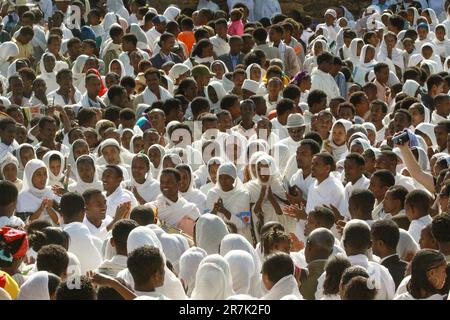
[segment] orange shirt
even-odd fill
[[[178,36],[178,40],[183,42],[186,46],[188,56],[189,56],[193,46],[195,42],[194,32],[190,31],[182,31],[184,32],[180,32]]]

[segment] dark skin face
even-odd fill
[[[44,127],[39,129],[40,136],[44,142],[54,142],[57,130],[57,127],[55,122],[47,122]]]
[[[177,201],[178,199],[179,183],[176,178],[174,174],[165,173],[161,175],[160,180],[160,189],[163,195],[167,198],[172,201]]]
[[[314,177],[320,182],[327,178],[329,174],[331,169],[330,166],[325,164],[323,160],[320,157],[314,156],[312,160],[311,171],[313,177]]]
[[[114,192],[120,185],[123,179],[122,177],[118,176],[116,172],[112,169],[106,169],[103,173],[102,177],[103,187],[106,192],[107,196],[108,196]]]
[[[394,130],[397,132],[404,130],[402,129],[408,128],[411,124],[408,118],[405,114],[401,113],[396,113],[394,117]]]
[[[447,146],[447,138],[448,132],[444,125],[438,125],[434,127],[434,132],[436,136],[437,143],[441,150],[445,149]]]
[[[150,74],[149,74],[145,77],[146,81],[146,84],[151,91],[154,92],[159,92],[159,76],[154,73]]]
[[[150,169],[147,163],[144,159],[145,158],[135,158],[132,163],[132,167],[131,168],[133,177],[136,181],[137,182],[141,184],[145,182],[145,178],[147,173]]]
[[[301,141],[303,138],[303,137],[305,130],[305,126],[300,126],[302,127],[293,128],[289,128],[288,131],[289,134],[292,139],[297,142]]]
[[[348,181],[354,183],[356,183],[363,173],[364,167],[357,164],[355,160],[348,159],[344,161],[344,166],[346,181]]]
[[[14,124],[9,124],[11,125],[7,125],[4,130],[0,130],[0,134],[1,140],[4,144],[9,145],[14,141],[16,134],[16,125]]]
[[[94,195],[86,202],[86,216],[90,222],[97,226],[98,228],[101,224],[103,219],[105,219],[106,215],[106,200],[105,196],[101,193],[98,193]]]
[[[84,163],[80,163],[78,164],[77,165],[78,175],[82,181],[86,182],[87,183],[92,183],[94,178],[95,170],[93,164]]]

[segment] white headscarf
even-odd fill
[[[59,86],[56,81],[56,77],[58,61],[57,61],[55,56],[50,52],[45,52],[42,56],[40,60],[39,65],[40,74],[38,78],[45,80],[47,88],[46,94],[47,92],[47,94],[52,91],[58,89]],[[52,56],[55,60],[55,65],[54,69],[50,72],[46,71],[44,63],[44,58],[47,56]]]
[[[39,271],[32,274],[23,284],[20,288],[20,291],[18,295],[17,300],[50,300],[48,285],[48,281],[49,279],[47,271]]]
[[[162,171],[163,163],[163,159],[165,155],[166,151],[164,147],[158,144],[153,144],[155,145],[150,146],[148,152],[147,150],[147,155],[149,150],[154,148],[158,149],[158,150],[160,154],[160,162],[158,167],[151,166],[153,167],[151,169],[152,175],[155,179],[159,179],[160,172]]]
[[[360,61],[360,57],[362,52],[362,49],[360,55],[357,55],[357,46],[359,42],[363,42],[364,43],[363,39],[359,38],[355,38],[351,41],[350,46],[350,60],[353,64],[353,68],[354,68],[358,65]]]
[[[48,181],[48,185],[52,186],[53,185],[62,183],[61,181],[64,177],[65,160],[63,154],[58,151],[53,150],[46,153],[43,157],[43,161],[47,167]],[[50,158],[55,155],[60,158],[61,166],[59,173],[56,175],[54,175],[50,168]]]
[[[214,111],[219,111],[220,109],[220,104],[223,98],[227,93],[223,85],[220,81],[212,81],[208,84],[208,88],[210,85],[214,90],[216,92],[217,98],[218,99],[216,103],[213,103],[210,99],[208,93],[208,99],[211,105],[211,110]]]
[[[137,38],[137,47],[140,49],[148,49],[148,39],[145,33],[139,25],[135,23],[132,23],[130,26],[130,33],[134,34]]]
[[[206,251],[198,247],[191,247],[182,254],[179,260],[179,277],[183,282],[186,289],[187,287],[187,295],[190,297],[195,285],[195,277],[199,266],[201,262],[207,255]]]
[[[88,189],[92,189],[103,190],[103,185],[99,178],[97,166],[95,164],[94,158],[90,155],[81,155],[77,160],[73,170],[74,170],[76,178],[74,183],[70,185],[69,186],[69,191],[76,191],[81,194]],[[92,182],[87,182],[83,181],[78,172],[78,164],[80,161],[84,161],[88,159],[92,160],[92,164],[94,169],[94,174]]]
[[[437,142],[435,132],[434,134],[434,129],[435,125],[428,123],[422,122],[424,123],[420,123],[416,128],[415,131],[419,131],[428,136],[432,143],[432,146],[437,146]]]
[[[130,181],[125,184],[135,187],[140,196],[146,200],[147,202],[154,201],[160,193],[159,182],[155,179],[153,177],[151,170],[153,166],[148,157],[144,154],[138,154],[134,156],[133,160],[137,158],[142,158],[146,161],[149,166],[149,170],[146,175],[144,184],[139,184],[134,178],[132,173],[130,176]]]
[[[131,18],[130,17],[128,10],[125,7],[122,0],[107,0],[106,3],[107,12],[112,12],[120,16],[127,21]]]
[[[260,259],[255,249],[245,237],[241,235],[237,234],[227,234],[222,240],[220,246],[220,253],[223,257],[229,252],[235,250],[240,250],[245,251],[251,255],[254,263],[254,269],[252,273],[255,275],[259,275],[262,267]]]
[[[187,201],[195,204],[199,210],[201,214],[205,211],[205,207],[206,197],[202,192],[195,187],[195,178],[194,174],[190,165],[186,165],[183,169],[187,168],[189,170],[190,182],[188,189],[186,192],[180,192],[183,198],[187,200]]]
[[[341,124],[344,128],[345,132],[346,132],[351,128],[352,124],[350,121],[344,119],[340,119],[336,121],[335,121],[332,127],[330,136],[330,145],[332,149],[332,154],[336,162],[337,161],[342,160],[348,153],[348,148],[346,143],[340,146],[338,146],[334,143],[332,139],[332,135],[333,131],[337,124]]]
[[[409,79],[405,81],[404,85],[403,83],[402,92],[406,94],[408,94],[407,95],[415,98],[417,94],[417,90],[420,88],[420,84],[413,80]]]
[[[278,300],[284,297],[289,295],[293,295],[299,299],[303,300],[303,298],[299,291],[297,282],[294,275],[288,275],[279,280],[270,290],[267,294],[262,297],[261,300]]]
[[[165,253],[167,258],[172,264],[174,268],[176,273],[178,273],[180,268],[180,259],[183,253],[189,248],[189,244],[187,240],[184,236],[178,234],[174,234],[162,233],[160,237],[160,241],[162,245],[164,253]]]
[[[3,160],[0,167],[0,172],[4,177],[4,172],[3,172],[5,167],[9,164],[11,164],[15,165],[18,170],[19,164],[19,163],[16,157],[15,158],[12,154],[8,154]]]
[[[252,277],[252,273],[254,269],[254,263],[252,257],[249,253],[241,250],[234,250],[227,253],[224,258],[229,264],[233,282],[233,289],[236,293],[241,294],[248,294],[250,289]]]
[[[376,53],[376,48],[371,45],[367,45],[367,44],[363,46],[359,59],[359,62],[355,69],[354,80],[361,85],[364,85],[366,82],[366,78],[365,80],[366,75],[372,71],[376,63],[376,60],[372,59],[371,61],[365,63],[366,53],[369,48],[373,48],[375,55]]]
[[[79,144],[83,144],[88,147],[87,148],[89,151],[89,146],[86,141],[87,140],[80,139],[78,139],[73,142],[73,143],[68,145],[69,149],[70,149],[69,154],[67,161],[67,164],[71,166],[72,167],[72,171],[73,173],[75,169],[74,169],[76,162],[74,151],[75,146]]]
[[[27,143],[25,143],[20,145],[19,146],[14,153],[16,153],[16,157],[18,160],[19,165],[18,170],[18,178],[22,179],[23,177],[24,169],[25,167],[21,159],[21,150],[24,148],[28,148],[32,150],[34,155],[34,158],[36,158],[35,150],[34,149],[32,145]]]
[[[164,11],[163,15],[170,21],[176,21],[177,16],[181,13],[181,10],[179,8],[172,5],[171,5]]]
[[[8,41],[3,43],[0,45],[0,74],[6,76],[8,73],[8,69],[10,64],[8,61],[11,57],[16,58],[19,54],[19,49],[17,45],[13,42],[12,41]]]
[[[125,69],[124,65],[122,61],[118,59],[112,59],[108,67],[108,72],[112,72],[111,67],[112,63],[119,63],[119,64],[121,68],[121,74],[119,74],[120,79],[122,79],[125,75]]]
[[[251,69],[255,67],[259,69],[260,69],[261,73],[260,79],[255,81],[261,83],[263,78],[264,78],[266,72],[265,71],[260,65],[256,63],[253,63],[249,65],[246,70],[247,78],[247,79],[251,79]]]
[[[83,70],[87,60],[89,59],[89,56],[82,54],[81,55],[77,57],[72,68],[73,79],[73,83],[74,87],[84,93],[86,89],[85,88],[85,73],[83,73]]]
[[[211,64],[211,68],[209,69],[213,70],[213,65],[218,64],[216,63],[221,64],[224,70],[224,71],[223,75],[225,75],[224,74],[229,72],[229,71],[225,63],[221,60],[216,60]],[[219,80],[215,75],[212,79],[212,81],[220,81],[224,80],[224,77],[222,76],[221,80],[220,78]],[[228,89],[227,93],[229,91]]]
[[[208,263],[202,264],[202,262],[197,271],[194,289],[191,296],[191,299],[196,300],[223,300],[234,294],[231,286],[227,281],[226,277],[223,271],[220,267],[212,263]]]
[[[209,254],[218,253],[221,241],[229,232],[226,225],[222,219],[216,215],[205,213],[199,217],[196,223],[195,228],[195,242],[198,247],[203,249]]]
[[[401,260],[404,260],[408,255],[412,253],[414,255],[420,248],[419,246],[411,235],[405,230],[401,228],[399,228],[400,234],[400,236],[398,244],[396,250]]]
[[[37,198],[42,200],[45,195],[52,191],[47,185],[44,189],[39,189],[34,186],[32,182],[33,175],[38,169],[45,168],[48,175],[48,171],[46,164],[42,161],[38,159],[31,159],[26,165],[24,171],[23,188],[23,192],[28,192]],[[48,186],[48,178],[47,180],[47,184]]]

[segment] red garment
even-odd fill
[[[99,97],[102,97],[108,90],[105,85],[101,76],[101,75],[97,69],[96,69],[90,68],[92,69],[87,70],[86,75],[90,74],[88,73],[92,73],[96,74],[100,81],[100,90],[98,94]]]
[[[28,249],[28,242],[27,233],[24,231],[16,229],[9,227],[4,227],[0,229],[0,235],[2,235],[4,240],[5,241],[7,245],[13,242],[18,240],[23,239],[19,249],[18,249],[16,253],[12,255],[14,259],[18,259],[24,257]]]

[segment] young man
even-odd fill
[[[12,39],[13,42],[17,45],[19,49],[19,53],[16,58],[28,59],[29,60],[30,60],[33,64],[35,60],[33,56],[33,48],[31,42],[34,36],[34,32],[32,27],[28,26],[25,26],[21,28],[17,37]]]
[[[135,97],[133,101],[133,106],[136,110],[139,104],[146,104],[150,105],[156,101],[161,101],[163,102],[170,98],[173,98],[169,91],[160,85],[161,75],[158,69],[153,68],[149,68],[144,74],[146,82],[146,87],[144,91]]]
[[[450,213],[442,213],[434,218],[431,224],[431,228],[432,234],[437,242],[438,246],[440,252],[446,256],[446,260],[449,261],[450,259]]]
[[[325,228],[317,228],[309,234],[307,239],[304,253],[307,264],[308,274],[306,280],[302,281],[300,291],[304,298],[310,300],[314,300],[319,278],[325,269],[325,265],[333,250],[335,239],[331,231]]]
[[[99,250],[102,245],[101,241],[97,238],[91,235],[88,228],[82,223],[85,215],[85,203],[82,196],[73,192],[68,192],[61,197],[60,206],[60,212],[64,223],[62,229],[68,233],[70,237],[70,241],[68,251],[76,255],[80,262],[81,268],[81,274],[85,274],[88,270],[94,270],[102,263],[102,258]]]
[[[128,203],[127,213],[123,213],[122,218],[127,216],[129,211],[138,205],[138,203],[132,192],[127,190],[122,187],[123,175],[123,171],[119,166],[115,165],[107,165],[105,170],[103,172],[102,177],[103,187],[105,191],[106,201],[106,215],[114,219],[117,214],[117,208],[122,205]],[[121,220],[118,216],[116,220]]]
[[[285,146],[289,149],[289,153],[292,154],[296,153],[300,143],[303,139],[306,127],[304,119],[302,115],[298,113],[294,113],[289,115],[287,120],[286,127],[288,131],[289,136],[283,139],[276,144],[276,146],[281,144]]]
[[[444,120],[440,122],[434,127],[434,131],[436,138],[438,148],[437,151],[439,152],[448,153],[447,143],[447,139],[448,135],[450,132],[450,120]]]
[[[363,267],[368,271],[369,276],[373,278],[375,288],[377,289],[376,300],[392,300],[395,293],[395,283],[387,268],[375,262],[369,260],[366,255],[367,251],[372,247],[371,234],[370,228],[366,222],[356,219],[347,223],[343,231],[343,245],[348,259],[352,265],[358,265]]]
[[[359,121],[356,123],[362,123],[369,119],[370,115],[370,107],[369,100],[367,96],[364,92],[355,92],[349,96],[349,102],[355,106],[356,115],[355,117],[355,121]]]
[[[60,245],[50,244],[42,247],[38,252],[36,260],[36,267],[37,271],[46,271],[53,274],[58,276],[63,280],[67,277],[67,273],[69,264],[69,256],[66,250]]]
[[[373,223],[371,227],[371,231],[372,249],[374,254],[381,258],[380,264],[388,269],[395,283],[395,288],[397,288],[405,276],[405,272],[408,265],[405,261],[401,260],[396,251],[400,236],[399,228],[396,223],[391,220],[380,220]]]
[[[218,59],[225,63],[225,64],[230,72],[234,71],[237,65],[242,64],[244,59],[244,55],[241,51],[242,45],[242,38],[239,36],[231,36],[229,39],[229,48],[230,46],[229,52],[220,56],[218,56]]]
[[[377,131],[376,134],[376,141],[377,145],[383,141],[385,137],[385,131],[386,129],[382,121],[386,115],[388,111],[388,109],[387,105],[384,101],[380,100],[376,100],[371,103],[370,108],[370,121],[374,124]]]
[[[170,169],[165,169],[161,172],[160,181],[161,194],[157,197],[157,199],[149,204],[158,209],[158,218],[162,221],[168,224],[179,228],[191,235],[193,234],[194,221],[201,215],[195,204],[187,201],[179,195],[179,183],[181,178],[179,173],[176,169],[168,168]]]
[[[367,222],[370,226],[373,222],[372,217],[372,212],[374,208],[375,198],[372,192],[368,190],[362,189],[357,189],[352,191],[348,200],[349,204],[349,212],[351,219],[358,219]]]
[[[167,20],[163,15],[157,15],[152,19],[153,27],[147,32],[146,33],[148,40],[149,47],[150,51],[154,51],[157,40],[159,39],[164,32],[166,28]]]
[[[100,80],[97,75],[93,74],[88,74],[85,79],[85,84],[86,92],[82,96],[80,102],[80,108],[92,108],[105,109],[106,107],[103,101],[98,95],[100,91],[100,84],[101,86]]]
[[[408,232],[413,238],[417,242],[419,242],[420,238],[421,231],[426,225],[432,221],[432,219],[428,212],[428,211],[431,206],[431,200],[427,192],[420,190],[414,190],[409,193],[406,197],[405,202],[405,211],[406,215],[411,223],[409,227]]]
[[[384,215],[383,210],[383,203],[387,190],[395,184],[395,177],[390,171],[386,170],[377,170],[371,176],[369,185],[369,189],[373,194],[376,200],[374,209],[372,212],[372,216],[373,220],[379,220]]]
[[[383,214],[382,219],[390,219],[395,216],[398,217],[406,216],[405,214],[404,205],[405,199],[408,193],[405,187],[395,185],[389,188],[386,192],[383,203]]]
[[[262,279],[265,289],[269,292],[260,299],[265,300],[278,300],[287,295],[293,295],[302,300],[303,298],[298,288],[298,283],[294,276],[295,268],[291,257],[287,254],[283,252],[277,252],[266,257],[262,267]]]
[[[164,285],[165,267],[164,259],[158,248],[151,246],[144,246],[136,249],[130,253],[127,262],[127,267],[133,278],[134,282],[134,291],[137,296],[148,296],[163,300],[169,299],[162,294],[155,292],[155,289]]]
[[[295,106],[293,101],[289,99],[281,99],[277,104],[276,108],[277,112],[277,116],[271,120],[273,129],[278,136],[281,140],[289,137],[289,133],[286,127],[287,121],[290,114],[294,113],[295,109]]]
[[[130,219],[135,221],[139,226],[145,226],[156,223],[156,214],[155,209],[149,206],[143,205],[141,205],[136,207],[131,211],[130,215]]]
[[[16,186],[12,183],[4,180],[0,182],[0,193],[3,197],[0,197],[0,228],[4,226],[9,226],[17,228],[25,228],[25,223],[19,218],[14,215],[16,208],[18,195],[18,191]]]
[[[63,69],[58,71],[56,75],[56,81],[59,86],[59,88],[55,90],[50,92],[47,96],[48,101],[49,101],[53,104],[62,106],[76,104],[81,100],[81,94],[79,90],[73,86],[73,82],[72,71],[68,69]]]
[[[390,171],[394,175],[395,179],[395,184],[400,185],[406,188],[410,192],[415,189],[414,180],[410,177],[398,174],[396,169],[397,167],[397,155],[393,152],[388,150],[384,150],[379,154],[377,155],[375,165],[375,170],[385,169]]]
[[[110,67],[109,66],[112,60],[118,59],[122,51],[122,38],[124,34],[123,29],[119,26],[113,25],[109,31],[111,42],[100,52],[104,55],[100,58],[102,58],[106,66]],[[81,50],[81,41],[80,43],[80,52]],[[112,70],[107,70],[110,71]]]
[[[435,96],[433,101],[435,110],[432,112],[431,117],[431,123],[436,125],[441,121],[447,120],[450,113],[450,96],[447,94],[442,93]]]
[[[53,117],[47,116],[43,116],[39,121],[38,125],[39,129],[39,136],[40,142],[35,146],[35,150],[41,147],[45,147],[52,150],[60,151],[64,156],[68,156],[70,152],[69,148],[63,144],[56,142],[57,123]]]
[[[16,123],[13,119],[8,117],[9,118],[4,118],[0,119],[0,157],[0,162],[6,157],[8,153],[13,153],[16,148],[20,145],[15,141],[16,131]]]
[[[435,97],[439,94],[443,92],[444,80],[441,76],[437,74],[433,74],[428,78],[426,82],[427,88],[428,89],[427,93],[422,95],[421,101],[423,105],[429,109],[430,111],[434,111],[434,107],[433,102]]]
[[[365,161],[363,157],[359,154],[355,153],[350,153],[352,154],[347,155],[344,164],[345,180],[347,183],[345,186],[345,203],[349,203],[350,196],[354,190],[359,189],[368,189],[370,182],[370,180],[364,176]],[[348,219],[350,218],[350,213],[347,207],[347,210],[341,213]]]
[[[114,226],[112,230],[112,238],[109,240],[116,253],[111,259],[103,261],[103,262],[98,268],[98,272],[109,276],[116,277],[119,272],[127,268],[127,261],[128,257],[127,246],[127,240],[130,233],[134,228],[138,227],[138,225],[135,221],[128,219],[124,219],[117,222]]]
[[[210,41],[213,45],[213,49],[216,56],[217,57],[227,54],[230,52],[230,47],[229,42],[230,38],[227,33],[228,29],[227,22],[227,20],[223,18],[216,20],[214,26],[215,32],[215,36],[211,37]]]
[[[294,49],[283,42],[283,37],[284,31],[282,25],[272,25],[269,30],[269,39],[272,43],[272,46],[278,49],[280,57],[284,64],[284,70],[287,75],[291,78],[295,76],[300,70],[300,66]]]
[[[89,189],[82,193],[86,204],[85,218],[84,218],[83,222],[88,228],[92,235],[97,237],[102,241],[106,240],[108,233],[118,221],[128,216],[129,212],[130,212],[129,203],[123,203],[118,206],[114,218],[106,215],[106,199],[101,190],[95,189]]]
[[[377,100],[385,102],[389,102],[388,98],[389,90],[388,84],[390,71],[389,67],[386,63],[380,62],[374,66],[375,80],[373,83],[376,85],[377,89]]]
[[[174,48],[176,41],[175,37],[172,33],[164,32],[160,38],[159,43],[161,47],[159,53],[153,56],[150,60],[154,68],[161,69],[163,64],[170,61],[176,63],[182,63],[182,61],[178,55],[172,52]]]
[[[256,124],[253,120],[255,113],[255,106],[252,100],[248,99],[240,102],[240,107],[241,121],[235,126],[230,129],[239,133],[248,139],[256,133],[255,128]]]
[[[333,55],[328,52],[324,52],[317,57],[317,61],[318,67],[312,72],[311,79],[312,84],[311,86],[311,90],[321,90],[326,93],[327,97],[327,103],[329,103],[331,99],[340,96],[340,92],[336,82],[330,74],[331,70],[333,66]]]

